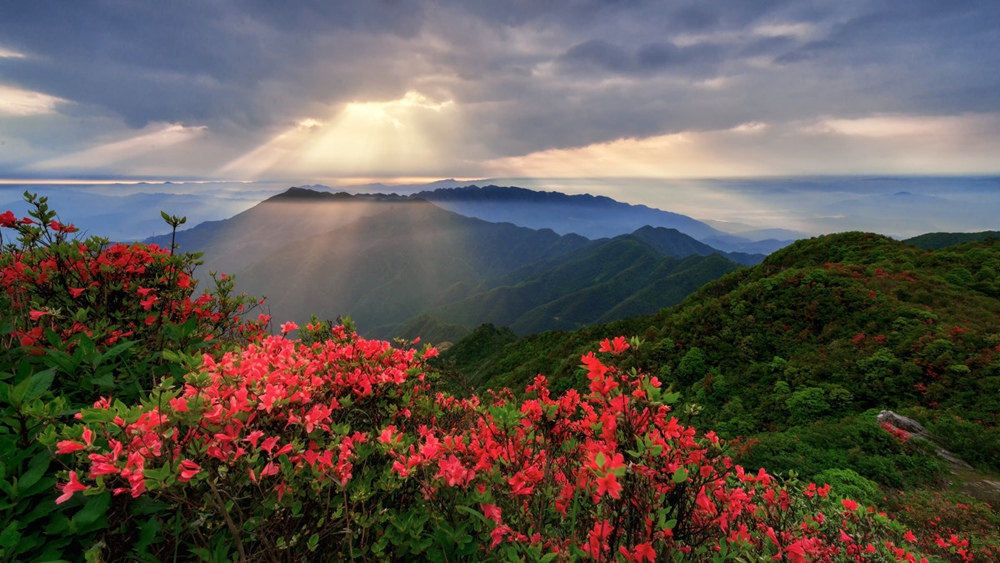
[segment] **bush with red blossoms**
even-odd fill
[[[17,218],[10,210],[0,214],[0,508],[0,561],[57,560],[82,553],[106,527],[109,501],[88,502],[83,510],[54,505],[57,463],[51,451],[43,445],[71,413],[104,394],[135,403],[162,377],[188,371],[179,358],[206,351],[216,354],[261,337],[268,320],[244,321],[243,308],[257,302],[234,292],[232,279],[220,278],[210,292],[197,296],[192,272],[198,257],[145,244],[113,244],[101,238],[76,239],[77,228],[58,219],[44,198],[24,194],[31,208],[26,217]],[[60,498],[82,486],[72,477]]]
[[[435,350],[420,353],[361,338],[341,325],[322,338],[293,341],[277,335],[216,360],[209,356],[181,381],[166,380],[140,406],[105,400],[86,410],[55,446],[72,469],[60,486],[63,500],[82,490],[82,498],[152,499],[163,510],[144,517],[160,543],[140,546],[151,553],[223,554],[240,560],[317,559],[334,552],[366,559],[426,558],[439,559],[650,561],[668,560],[921,561],[916,538],[900,524],[830,493],[830,487],[779,481],[762,470],[750,473],[731,463],[713,432],[701,435],[672,416],[669,402],[675,398],[652,376],[618,370],[611,361],[639,342],[607,341],[583,358],[591,392],[553,396],[540,375],[520,403],[502,391],[486,399],[458,399],[434,392],[424,362]]]
[[[216,278],[212,291],[195,296],[197,282],[192,275],[198,257],[191,254],[175,254],[172,250],[144,244],[119,244],[95,237],[82,240],[72,238],[77,229],[59,221],[44,199],[25,193],[25,198],[33,207],[28,216],[17,220],[9,210],[0,223],[0,285],[0,324],[5,328],[0,337],[4,349],[39,355],[47,354],[59,374],[52,389],[92,401],[96,390],[134,395],[140,389],[148,389],[157,375],[165,373],[161,350],[186,351],[246,341],[261,337],[269,319],[264,317],[251,321],[244,319],[245,308],[257,304],[250,297],[235,294],[231,277]],[[3,238],[3,228],[13,231],[14,237]]]

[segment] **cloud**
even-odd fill
[[[699,44],[681,47],[671,42],[646,43],[630,49],[595,38],[573,46],[557,58],[557,64],[570,73],[604,72],[626,74],[641,73],[651,73],[664,70],[683,71],[687,74],[711,75],[715,73],[716,67],[722,60],[720,49],[710,44]]]
[[[78,170],[93,171],[112,168],[118,165],[153,155],[156,161],[162,161],[163,152],[202,136],[205,132],[205,127],[188,127],[178,124],[151,124],[137,135],[124,139],[105,143],[72,153],[43,161],[35,165],[35,169],[42,171],[69,170]]]
[[[655,178],[740,177],[797,174],[942,174],[991,173],[996,171],[996,154],[1000,154],[1000,139],[994,133],[1000,129],[1000,113],[946,117],[932,116],[879,116],[855,119],[833,119],[775,124],[748,122],[723,130],[688,132],[641,138],[630,138],[569,149],[549,149],[521,156],[496,159],[487,163],[491,175],[511,177],[618,177]],[[824,159],[812,158],[810,152],[822,149]]]
[[[346,117],[359,108],[397,103],[413,91],[437,103],[452,101],[447,111],[397,107],[390,111],[407,133],[393,133],[385,123],[372,125],[367,154],[359,155],[360,145],[343,142],[324,167],[319,158],[298,158],[301,173],[336,175],[338,169],[373,172],[377,164],[346,166],[346,160],[381,162],[389,175],[477,175],[506,160],[644,138],[654,144],[675,135],[722,143],[716,154],[758,154],[727,149],[735,128],[752,122],[769,124],[768,147],[785,148],[778,135],[802,124],[833,124],[892,116],[926,119],[1000,112],[1000,51],[995,48],[1000,6],[990,3],[781,1],[615,2],[507,2],[427,0],[408,2],[276,2],[235,0],[113,4],[93,1],[63,3],[57,11],[35,2],[13,3],[0,22],[0,129],[16,132],[25,161],[18,169],[63,157],[61,170],[86,163],[71,155],[98,145],[139,136],[168,124],[203,133],[171,148],[184,174],[238,173],[242,161],[248,174],[265,169],[247,156],[263,148],[272,171],[295,172],[296,160],[274,155],[294,148],[294,138],[316,139],[362,131]],[[831,157],[825,151],[832,137],[875,140],[832,130],[824,134],[796,134],[795,140],[814,144],[791,151],[804,161],[790,164],[790,170],[814,168]],[[164,169],[162,154],[125,152],[118,160],[104,153],[97,161],[123,172]],[[756,170],[762,165],[750,161],[725,163],[730,169]],[[309,117],[318,122],[307,135],[296,126]],[[769,168],[789,159],[771,154]],[[864,152],[843,149],[844,159]]]
[[[53,113],[57,103],[66,101],[59,98],[41,93],[24,90],[0,84],[0,115],[4,114],[18,116],[32,115]]]

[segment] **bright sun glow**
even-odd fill
[[[353,177],[430,174],[442,167],[447,156],[439,148],[443,139],[439,137],[457,125],[457,115],[452,101],[435,102],[416,92],[410,91],[400,99],[384,102],[353,102],[336,108],[328,119],[305,118],[258,147],[225,165],[220,172],[256,178],[285,175],[316,177]]]

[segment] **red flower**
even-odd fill
[[[69,482],[63,485],[60,490],[64,493],[55,500],[56,504],[60,504],[70,499],[76,491],[85,491],[88,487],[82,484],[78,481],[78,477],[75,471],[69,471]]]
[[[613,472],[609,472],[603,476],[596,479],[598,496],[606,493],[613,498],[620,498],[620,491],[622,490],[622,486],[617,482],[617,478]]]
[[[9,210],[0,215],[0,227],[12,228],[16,226],[17,220],[13,212]]]
[[[85,449],[86,447],[85,445],[69,440],[65,440],[58,442],[55,454],[66,454]]]
[[[842,499],[842,503],[843,507],[849,511],[855,511],[858,507],[858,503],[850,499]]]
[[[178,479],[179,482],[188,482],[201,471],[200,465],[190,460],[185,459],[180,462],[180,473]]]
[[[609,352],[615,355],[619,355],[629,348],[630,346],[624,336],[618,336],[612,341],[608,339],[601,340],[599,351],[602,352]]]

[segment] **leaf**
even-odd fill
[[[318,546],[319,538],[319,533],[314,533],[307,539],[306,546],[310,552],[315,552]]]
[[[457,511],[474,516],[486,523],[490,522],[484,515],[484,514],[468,506],[461,505],[456,507]]]
[[[105,514],[110,503],[111,499],[111,492],[105,492],[95,496],[89,497],[83,508],[74,515],[73,520],[78,526],[83,527],[95,523],[99,518]]]
[[[39,397],[49,389],[54,380],[55,368],[51,368],[35,374],[29,378],[31,382],[28,387],[24,396],[24,401],[31,401]]]
[[[93,408],[82,411],[82,422],[86,424],[97,423],[108,423],[114,420],[118,413],[108,409]]]
[[[139,343],[137,340],[130,340],[118,344],[104,352],[102,358],[97,361],[102,361],[118,357],[120,355],[125,351]]]
[[[91,379],[91,384],[94,386],[104,388],[111,388],[115,387],[115,383],[113,375],[110,373],[106,373],[98,377]]]
[[[30,467],[22,476],[19,480],[17,486],[19,494],[24,494],[44,476],[51,460],[48,451],[37,455],[30,461]]]
[[[673,474],[672,479],[675,484],[679,484],[683,483],[687,480],[688,476],[688,471],[682,466],[677,469]]]
[[[8,524],[8,525],[0,534],[0,548],[8,550],[14,547],[19,543],[21,536],[20,532],[18,530],[18,521],[14,520]]]

